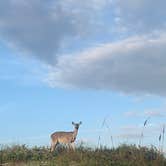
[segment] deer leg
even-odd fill
[[[67,143],[67,148],[69,151],[70,147],[70,143]]]
[[[72,149],[71,144],[72,143],[67,143],[67,151],[70,151]]]
[[[75,148],[74,143],[70,143],[68,144],[69,150],[71,150],[75,151]]]
[[[51,151],[52,153],[55,149],[58,143],[57,141],[55,142],[52,141],[51,144]]]
[[[72,150],[75,151],[75,144],[73,143],[71,143]]]
[[[51,152],[53,152],[55,148],[54,149],[54,144],[55,143],[51,142]]]

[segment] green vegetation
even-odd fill
[[[166,158],[154,147],[149,148],[145,147],[137,147],[134,145],[122,145],[114,149],[110,149],[105,147],[101,147],[100,149],[94,149],[82,146],[79,147],[74,151],[59,147],[54,153],[50,153],[50,149],[47,147],[37,147],[29,148],[25,145],[19,146],[20,145],[15,145],[10,147],[2,146],[0,152],[0,165],[15,166],[72,166],[166,166]]]

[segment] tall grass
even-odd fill
[[[5,164],[11,166],[40,166],[44,165],[53,166],[137,166],[144,165],[155,166],[166,165],[166,160],[163,154],[159,153],[155,147],[146,148],[148,147],[138,147],[134,145],[122,145],[114,149],[110,149],[105,147],[101,147],[96,149],[93,149],[88,147],[80,146],[74,151],[70,151],[60,147],[54,153],[50,153],[50,149],[47,147],[34,147],[30,148],[25,145],[14,145],[10,147],[6,146],[1,148],[0,155],[0,165]]]
[[[109,138],[111,142],[112,148],[114,148],[114,144],[113,137],[111,133],[112,133],[111,129],[108,123],[107,122],[107,117],[105,117],[102,123],[101,128],[102,129],[105,127],[107,130],[110,137]],[[98,143],[97,147],[100,148],[101,144],[101,136],[100,133],[98,139]]]
[[[162,153],[163,151],[164,145],[165,133],[165,125],[163,125],[162,136]]]
[[[165,132],[165,124],[164,126],[163,124],[162,131],[159,136],[159,150],[162,154],[163,152],[164,146]]]
[[[139,142],[139,146],[142,146],[143,145],[144,131],[147,125],[147,123],[150,118],[149,116],[145,121],[144,120],[143,127],[141,133]]]

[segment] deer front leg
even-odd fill
[[[75,150],[75,143],[73,143],[75,142],[71,143],[71,147],[74,152]]]
[[[70,151],[71,150],[75,151],[75,144],[73,143],[68,143],[68,147]]]

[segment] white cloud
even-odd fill
[[[166,95],[166,91],[165,87],[166,83],[166,35],[164,32],[160,32],[160,35],[153,35],[155,34],[134,37],[121,41],[112,43],[104,44],[95,48],[92,48],[81,53],[74,55],[68,55],[59,57],[57,66],[51,69],[47,80],[52,87],[59,86],[63,87],[78,88],[82,88],[108,90],[114,90],[125,93],[136,94],[147,94],[162,95]]]

